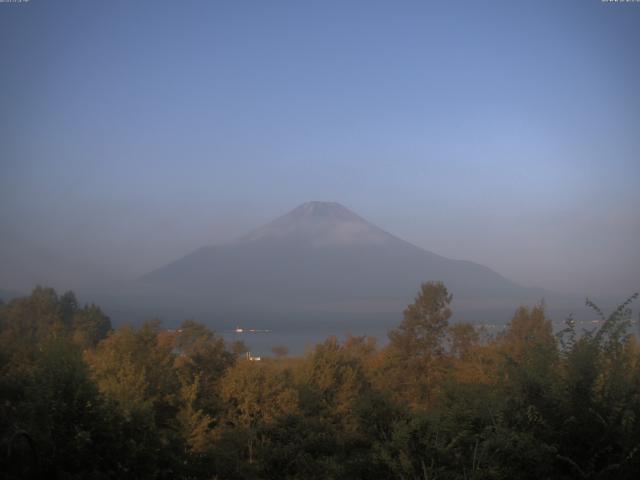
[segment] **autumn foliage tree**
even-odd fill
[[[450,308],[452,297],[442,282],[429,282],[423,284],[414,302],[405,309],[404,318],[399,327],[389,332],[390,343],[386,354],[387,358],[384,375],[390,382],[387,387],[398,393],[409,404],[415,407],[426,407],[433,400],[438,381],[443,373],[443,358],[445,350],[444,341],[452,312]]]
[[[204,325],[190,319],[171,330],[155,321],[112,329],[107,316],[95,305],[80,306],[74,294],[38,287],[28,296],[0,304],[0,479],[46,478],[189,479],[456,479],[529,479],[548,478],[635,479],[640,468],[640,351],[630,307],[635,295],[608,316],[590,302],[601,323],[590,331],[578,331],[573,319],[558,333],[543,305],[518,308],[502,332],[492,337],[476,324],[451,323],[451,296],[442,282],[423,283],[414,302],[405,309],[402,323],[389,333],[389,343],[380,349],[371,337],[332,337],[310,349],[304,356],[281,355],[252,362],[243,355],[245,345],[230,343]]]

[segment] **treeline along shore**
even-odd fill
[[[602,321],[589,331],[579,331],[570,318],[562,331],[554,331],[543,305],[518,307],[504,331],[493,335],[471,324],[449,323],[451,296],[443,283],[432,282],[421,285],[414,302],[405,309],[403,321],[389,332],[389,343],[381,349],[371,337],[328,338],[303,356],[288,356],[286,348],[274,349],[276,356],[255,361],[241,342],[228,343],[204,325],[188,319],[176,330],[166,330],[156,321],[113,329],[106,314],[96,305],[80,306],[73,292],[58,294],[51,288],[36,287],[30,295],[0,304],[0,474],[2,479],[423,479],[637,479],[640,472],[640,346],[634,334],[638,328],[630,307],[637,293],[608,315],[591,305]]]

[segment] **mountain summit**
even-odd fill
[[[453,294],[458,309],[480,299],[485,303],[514,305],[532,296],[532,291],[519,286],[487,267],[473,262],[449,259],[415,246],[384,231],[338,203],[314,201],[302,204],[288,213],[228,244],[204,247],[145,276],[140,280],[166,302],[181,303],[202,315],[231,318],[289,317],[301,322],[331,314],[345,320],[356,311],[362,315],[399,315],[424,281],[443,281]]]
[[[356,245],[382,245],[388,242],[397,241],[393,236],[371,224],[350,210],[338,203],[332,202],[311,201],[303,204],[288,213],[240,238],[236,243],[278,242],[304,244],[317,247]]]

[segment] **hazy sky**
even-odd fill
[[[338,201],[379,226],[415,244],[446,256],[478,261],[523,284],[592,295],[613,293],[622,297],[640,288],[640,4],[603,3],[599,0],[473,1],[254,1],[32,1],[0,7],[0,288],[27,289],[35,280],[55,283],[58,288],[78,288],[75,270],[124,278],[145,272],[203,245],[230,240],[310,199]],[[62,261],[68,271],[53,272]]]

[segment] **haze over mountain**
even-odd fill
[[[228,244],[203,247],[188,255],[150,273],[139,279],[147,295],[162,297],[159,303],[173,307],[184,304],[194,311],[243,318],[277,315],[297,318],[297,322],[305,322],[305,316],[343,318],[372,315],[398,316],[414,295],[422,282],[433,280],[443,281],[454,296],[456,306],[464,311],[503,307],[511,311],[519,302],[539,300],[545,293],[540,290],[521,287],[487,267],[470,261],[449,259],[413,245],[379,228],[338,203],[313,201],[301,205],[285,215]]]

